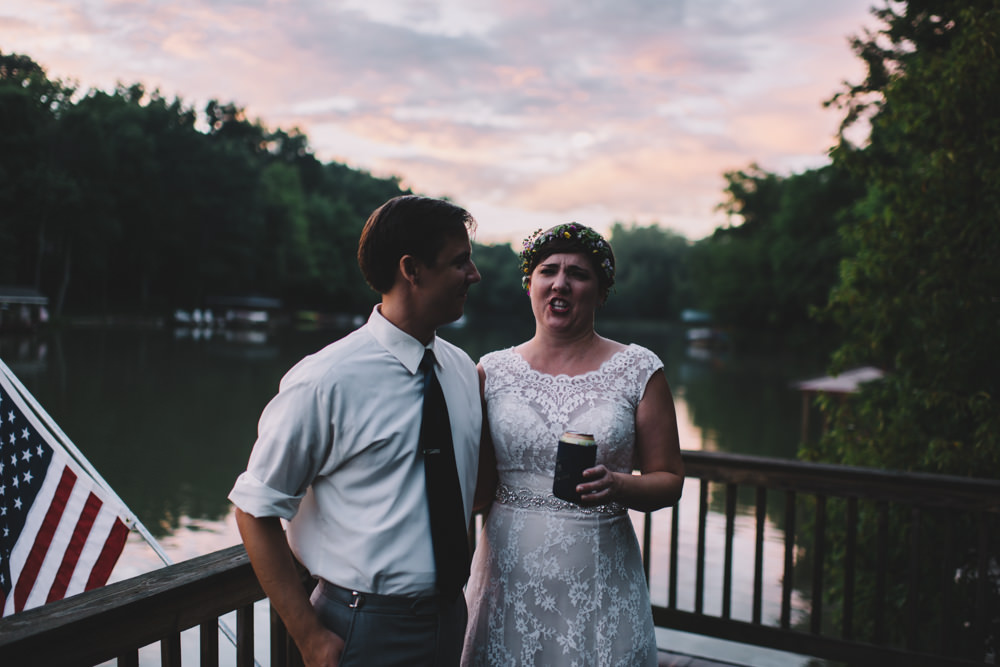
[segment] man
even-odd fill
[[[236,506],[237,524],[259,581],[309,666],[352,665],[455,665],[460,656],[467,613],[461,587],[468,575],[467,543],[445,550],[432,541],[431,496],[442,483],[425,481],[425,459],[439,461],[447,446],[427,445],[421,431],[441,421],[445,439],[449,430],[454,451],[455,501],[449,504],[455,521],[469,525],[478,459],[481,416],[476,366],[462,350],[436,337],[437,328],[461,317],[468,289],[481,278],[471,258],[469,235],[476,223],[466,211],[445,201],[404,195],[386,202],[369,217],[359,241],[358,261],[367,282],[383,296],[366,325],[299,362],[281,380],[279,391],[261,414],[256,442],[247,465],[228,497]],[[425,388],[437,378],[449,413],[445,419],[423,418]],[[319,581],[310,598],[304,591],[296,569],[295,558]],[[455,566],[434,566],[438,557],[454,557]],[[452,571],[460,573],[457,582],[442,583]],[[427,349],[432,351],[431,365],[421,363]]]

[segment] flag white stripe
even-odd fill
[[[113,526],[118,517],[115,513],[107,511],[106,506],[103,504],[92,528],[90,537],[81,553],[75,570],[67,588],[65,595],[67,597],[83,592],[91,574],[93,567],[101,553]]]
[[[78,478],[68,499],[63,513],[46,553],[41,567],[37,575],[34,586],[25,603],[24,610],[45,604],[52,586],[70,542],[72,536],[92,487],[86,479]]]

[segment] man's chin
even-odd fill
[[[459,309],[457,313],[453,311],[444,316],[440,319],[440,323],[436,326],[446,326],[454,323],[462,318],[464,314],[464,309]]]

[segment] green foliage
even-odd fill
[[[616,283],[601,316],[647,319],[677,319],[682,309],[690,305],[691,298],[688,271],[689,242],[683,236],[655,225],[641,227],[634,224],[627,226],[619,222],[613,225],[610,237],[616,260]]]
[[[375,298],[363,283],[355,259],[357,240],[367,215],[386,200],[403,193],[397,178],[380,179],[337,163],[320,164],[309,151],[307,138],[297,130],[270,130],[248,119],[237,105],[210,101],[201,117],[208,131],[199,131],[199,114],[178,99],[169,100],[136,84],[80,94],[60,82],[48,80],[43,69],[26,56],[0,53],[0,268],[0,282],[33,285],[52,297],[54,313],[161,313],[203,306],[210,295],[255,294],[280,297],[291,307],[351,312],[366,311]]]
[[[693,248],[691,261],[694,289],[700,307],[711,311],[717,322],[759,329],[795,329],[809,326],[811,310],[823,305],[837,278],[837,267],[845,252],[837,230],[854,201],[860,196],[860,189],[844,170],[831,166],[783,177],[764,171],[754,164],[747,169],[727,173],[726,199],[720,206],[731,217],[739,220],[740,224],[717,229],[711,237],[700,242]]]
[[[868,77],[831,100],[847,111],[840,144],[833,154],[834,164],[867,186],[842,234],[849,250],[823,316],[840,327],[843,342],[832,358],[832,373],[860,365],[875,365],[887,371],[886,377],[847,399],[825,397],[819,401],[829,429],[818,443],[804,446],[800,454],[807,459],[884,468],[992,478],[1000,477],[1000,364],[996,352],[1000,299],[1000,119],[995,112],[1000,86],[996,48],[1000,41],[1000,2],[919,1],[892,3],[874,13],[884,22],[883,29],[854,41],[856,51],[869,67]],[[923,519],[932,522],[911,536],[910,517],[889,517],[881,528],[894,546],[885,555],[889,572],[901,577],[887,583],[884,618],[877,612],[880,601],[871,595],[873,564],[861,559],[856,575],[856,628],[868,628],[874,618],[884,623],[888,634],[901,642],[910,605],[935,612],[926,625],[928,635],[957,637],[962,647],[953,647],[951,655],[981,659],[995,650],[999,629],[997,574],[983,566],[995,554],[975,526],[956,524],[952,515]],[[856,521],[860,554],[869,554],[876,541],[879,516],[862,510]],[[928,588],[923,599],[910,601],[904,577],[940,581],[946,577],[940,589]],[[857,148],[847,138],[853,124],[864,117],[871,122],[868,145]],[[843,547],[845,535],[836,528],[829,533],[834,553]],[[836,606],[844,592],[835,584],[826,592]],[[830,525],[847,526],[834,514]]]
[[[608,300],[599,313],[600,318],[610,318],[662,320],[676,319],[681,309],[690,305],[690,288],[687,276],[689,243],[684,237],[655,225],[644,227],[615,223],[609,237],[616,258],[616,283]],[[520,324],[532,322],[529,302],[521,285],[520,263],[517,252],[508,244],[490,245],[474,244],[473,257],[484,280],[471,289],[466,311],[470,317],[481,319],[501,318],[518,320]]]
[[[875,109],[869,146],[859,150],[844,141],[834,158],[870,187],[855,223],[846,227],[846,239],[856,253],[841,266],[841,280],[831,297],[827,314],[842,327],[846,338],[834,356],[834,370],[869,363],[889,371],[886,380],[867,387],[856,402],[823,404],[833,429],[814,455],[854,464],[991,477],[1000,477],[1000,362],[996,353],[1000,273],[1000,117],[996,113],[996,100],[1000,94],[1000,71],[995,66],[1000,33],[1000,2],[973,2],[910,3],[899,11],[881,14],[888,24],[882,38],[893,46],[884,50],[871,80],[883,82],[880,101],[867,107]]]
[[[527,323],[533,321],[529,301],[522,287],[518,256],[509,244],[488,245],[473,243],[473,259],[482,277],[482,281],[470,289],[466,309],[467,316],[478,321],[507,321],[514,320]]]

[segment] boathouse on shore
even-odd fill
[[[14,286],[0,286],[0,331],[15,331],[32,330],[48,321],[48,298],[32,287]]]

